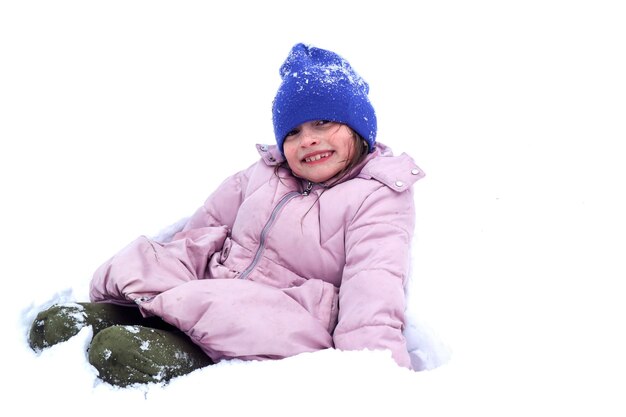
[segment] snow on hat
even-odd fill
[[[309,46],[299,43],[293,47],[280,69],[282,81],[273,102],[273,118],[274,130],[278,146],[282,153],[284,139],[289,132],[304,122],[315,120],[326,120],[346,124],[359,134],[369,145],[369,152],[373,151],[376,138],[377,123],[374,109],[368,98],[369,86],[353,69],[347,61],[334,52]]]

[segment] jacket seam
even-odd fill
[[[338,334],[333,334],[333,338],[337,337],[341,338],[346,336],[350,333],[366,328],[375,327],[381,327],[390,328],[396,330],[402,330],[405,326],[402,320],[398,320],[399,326],[396,326],[391,323],[364,324],[351,328],[342,331]]]
[[[383,190],[388,187],[380,182],[380,186],[375,190],[370,193],[362,200],[346,228],[345,227],[346,232],[356,230],[363,227],[379,223],[373,222],[368,222],[353,229],[352,226],[354,225],[355,219],[361,212],[365,204],[371,197],[382,189]],[[412,234],[405,229],[401,227],[391,223],[387,224],[393,227],[398,230],[402,232],[409,238]]]
[[[375,271],[383,271],[388,273],[401,279],[403,274],[399,274],[389,269],[383,268],[368,268],[366,269],[362,269],[357,272],[352,276],[354,277],[361,274],[361,273]]]

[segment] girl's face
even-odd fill
[[[293,173],[297,176],[316,183],[327,181],[341,171],[349,162],[355,152],[355,136],[349,127],[339,123],[320,120],[305,122],[288,133],[283,144],[284,154]]]

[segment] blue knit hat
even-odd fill
[[[287,134],[302,123],[314,120],[326,120],[346,124],[359,134],[369,145],[369,152],[373,151],[376,138],[377,126],[375,111],[368,98],[369,86],[352,68],[348,62],[334,52],[305,45],[301,43],[294,46],[280,69],[282,83],[273,102],[273,120],[275,136],[279,149],[283,152],[283,143]]]

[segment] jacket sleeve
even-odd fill
[[[256,164],[247,169],[239,172],[226,179],[207,199],[204,204],[186,223],[182,231],[176,233],[172,239],[164,243],[142,236],[135,240],[107,261],[96,270],[90,284],[90,297],[92,301],[104,301],[122,303],[130,303],[152,297],[186,282],[205,278],[206,267],[211,255],[222,248],[225,239],[235,220],[238,209],[244,198],[249,178]]]
[[[205,278],[206,267],[211,255],[222,248],[225,239],[235,220],[237,210],[244,199],[250,176],[257,164],[252,166],[229,177],[209,196],[205,202],[186,223],[182,231],[178,232],[169,242],[162,243],[144,236],[138,238],[107,261],[96,270],[90,284],[90,297],[92,301],[105,301],[121,303],[130,303],[151,298],[167,290],[186,282]]]
[[[346,229],[346,260],[339,295],[339,313],[338,324],[333,335],[335,347],[342,350],[381,349],[388,349],[397,363],[402,366],[412,368],[403,334],[405,305],[404,284],[408,274],[410,258],[410,244],[414,229],[415,215],[413,197],[411,189],[399,193],[383,185],[366,199]]]
[[[226,226],[231,230],[235,221],[238,210],[245,197],[249,179],[255,169],[257,164],[255,164],[247,169],[239,172],[229,177],[221,183],[215,191],[208,197],[204,203],[188,220],[182,231],[185,232],[192,229],[210,226]]]
[[[97,269],[90,283],[90,299],[94,302],[102,301],[123,304],[138,303],[184,283],[205,278],[206,267],[212,254],[221,249],[228,231],[224,225],[219,227],[207,227],[191,230],[173,241],[163,244],[142,236],[129,244]]]

